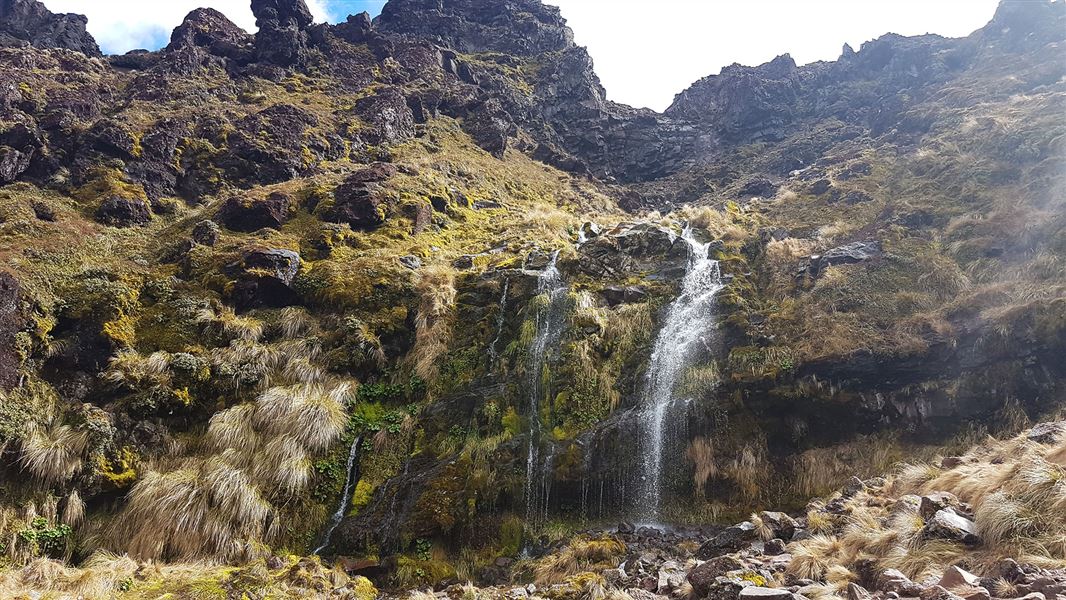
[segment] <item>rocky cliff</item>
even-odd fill
[[[159,51],[102,57],[79,16],[52,14],[34,0],[0,2],[0,309],[0,465],[5,553],[19,563],[41,555],[82,560],[103,548],[142,559],[240,561],[273,549],[352,556],[358,570],[408,585],[450,579],[458,566],[492,580],[523,550],[536,549],[554,529],[631,515],[648,446],[641,436],[653,350],[698,244],[718,264],[721,284],[698,357],[679,371],[660,483],[664,519],[707,523],[768,506],[797,507],[857,474],[871,477],[903,458],[925,456],[1062,410],[1066,335],[1064,76],[1066,2],[1002,2],[989,25],[964,38],[882,36],[832,62],[799,66],[787,55],[757,67],[731,66],[690,86],[661,114],[608,102],[588,56],[555,8],[530,0],[390,0],[377,18],[355,14],[337,25],[315,23],[302,0],[252,1],[258,32],[248,34],[214,9],[193,10]]]

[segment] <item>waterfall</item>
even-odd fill
[[[329,545],[332,535],[342,520],[348,507],[352,491],[352,487],[359,479],[358,459],[359,449],[362,442],[362,437],[357,435],[350,448],[346,465],[346,478],[343,490],[337,509],[332,515],[321,545],[311,553],[316,556]]]
[[[668,307],[654,346],[646,376],[641,420],[643,451],[637,498],[638,515],[641,520],[652,523],[657,522],[660,516],[663,469],[664,439],[682,433],[667,419],[668,413],[677,400],[677,388],[685,373],[701,356],[706,356],[709,343],[708,338],[714,327],[715,297],[723,287],[718,262],[708,257],[708,244],[701,244],[692,237],[690,229],[686,228],[681,236],[689,248],[688,264],[679,295]]]
[[[542,464],[539,450],[541,435],[540,408],[541,400],[550,390],[547,370],[550,354],[556,351],[564,326],[566,288],[556,264],[558,252],[554,252],[549,263],[538,276],[538,297],[534,316],[535,330],[528,354],[529,419],[530,425],[525,488],[527,522],[536,525],[542,513],[546,515],[550,490],[545,481],[550,478],[552,455],[545,456]]]

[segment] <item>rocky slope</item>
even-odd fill
[[[883,36],[832,62],[798,66],[787,55],[759,67],[733,66],[693,84],[662,114],[611,103],[557,9],[529,0],[391,0],[376,19],[356,14],[338,25],[315,24],[302,0],[252,1],[259,32],[247,34],[211,8],[192,11],[160,51],[102,57],[80,16],[52,14],[34,0],[0,0],[0,386],[0,537],[7,560],[18,566],[46,556],[80,563],[106,550],[141,560],[238,562],[318,549],[383,585],[431,584],[463,576],[499,579],[518,555],[572,529],[631,516],[644,456],[645,379],[656,337],[679,290],[692,252],[681,228],[719,263],[724,284],[699,359],[677,375],[684,406],[670,413],[661,489],[663,517],[678,524],[720,523],[766,507],[795,509],[853,477],[880,474],[897,461],[956,451],[988,432],[1012,432],[1060,410],[1066,395],[1066,279],[1064,101],[1066,2],[1003,2],[988,25],[965,38]],[[293,558],[234,575],[286,585],[351,587],[350,580]],[[136,562],[107,562],[123,574]]]

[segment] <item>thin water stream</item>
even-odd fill
[[[342,520],[347,510],[351,496],[352,488],[359,479],[358,456],[363,437],[357,435],[350,448],[346,465],[346,479],[343,490],[337,509],[332,515],[320,546],[311,553],[317,555],[328,547],[334,532]]]

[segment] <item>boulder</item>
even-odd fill
[[[778,556],[784,554],[786,549],[786,544],[781,538],[774,538],[765,542],[763,550],[763,553],[768,556]]]
[[[700,559],[707,559],[718,555],[726,551],[738,549],[756,538],[756,528],[751,522],[745,521],[736,525],[727,528],[714,537],[702,544],[696,552],[696,557]]]
[[[872,260],[882,255],[882,246],[880,241],[859,241],[832,248],[823,255],[811,255],[808,264],[801,269],[800,274],[805,275],[809,274],[816,277],[826,269],[832,266],[858,263]]]
[[[938,584],[947,589],[951,589],[961,586],[975,586],[979,584],[981,578],[964,570],[957,566],[951,566],[945,571]]]
[[[882,572],[876,579],[876,585],[877,589],[885,592],[894,593],[901,597],[916,597],[922,592],[922,586],[913,582],[900,571],[893,569],[889,569]]]
[[[214,246],[217,242],[220,233],[220,229],[218,225],[212,221],[208,220],[204,220],[197,223],[193,228],[191,234],[193,241],[204,246]]]
[[[144,200],[137,198],[128,198],[113,196],[104,200],[98,208],[95,215],[98,222],[107,225],[118,227],[127,227],[146,224],[150,221],[151,215],[148,204]]]
[[[600,293],[609,306],[614,307],[620,304],[627,303],[641,302],[647,298],[647,292],[641,286],[607,286]]]
[[[1050,444],[1054,443],[1062,436],[1066,433],[1066,421],[1057,421],[1038,424],[1027,432],[1026,437],[1031,441],[1043,444]]]
[[[378,89],[376,93],[356,101],[354,107],[355,112],[368,127],[360,131],[360,136],[368,143],[373,145],[394,144],[412,138],[415,132],[415,122],[413,113],[401,90],[391,85]]]
[[[598,237],[602,232],[601,226],[591,221],[587,221],[581,225],[580,230],[586,240]]]
[[[231,301],[241,310],[256,307],[283,307],[298,303],[298,296],[291,286],[301,266],[302,262],[298,253],[285,249],[254,248],[246,251],[239,263],[230,267],[231,272],[235,272],[237,278],[230,292]]]
[[[32,150],[28,153],[6,146],[0,146],[0,185],[10,183],[16,180],[29,167],[32,154]]]
[[[250,232],[265,228],[279,229],[289,218],[294,202],[293,196],[280,192],[273,192],[264,199],[241,196],[232,196],[225,201],[217,212],[217,219],[228,228],[235,231]]]
[[[770,538],[779,538],[783,540],[791,540],[798,525],[795,520],[788,515],[782,512],[770,511],[763,511],[758,514],[759,519],[762,521],[763,525],[771,534]]]
[[[684,582],[686,578],[686,574],[679,564],[675,561],[670,560],[665,562],[659,567],[657,575],[658,579],[657,584],[657,592],[661,594],[665,594],[680,587]]]
[[[334,190],[332,202],[321,203],[316,210],[321,218],[336,223],[347,223],[354,229],[372,230],[384,223],[387,216],[388,198],[380,184],[397,172],[394,166],[386,163],[377,163],[359,170],[350,175]]]
[[[847,591],[847,600],[870,600],[872,596],[869,591],[853,582],[848,584]]]
[[[954,510],[950,508],[938,510],[926,524],[922,530],[927,537],[937,537],[960,542],[970,545],[974,545],[980,542],[976,525],[973,521],[960,515]]]
[[[687,579],[692,586],[696,597],[703,597],[714,584],[715,579],[729,572],[743,569],[745,565],[735,557],[728,555],[724,555],[709,560],[698,565],[688,572]]]
[[[956,496],[947,492],[934,492],[921,497],[919,508],[919,513],[923,519],[927,520],[932,519],[938,511],[948,508],[956,508],[960,506],[960,502]]]
[[[851,497],[862,491],[866,491],[867,487],[864,482],[857,477],[853,476],[844,486],[842,489],[842,494],[846,497]]]
[[[503,108],[498,100],[492,99],[479,105],[468,113],[463,121],[463,128],[480,147],[498,158],[502,158],[508,147],[508,140],[517,133],[517,127],[509,115]]]
[[[407,255],[399,257],[399,262],[405,267],[412,270],[416,270],[422,267],[422,262],[420,258],[416,256],[412,255]]]

